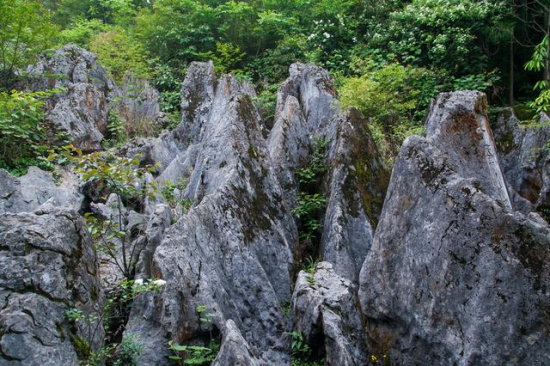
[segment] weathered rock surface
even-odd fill
[[[357,281],[362,264],[369,250],[372,243],[374,231],[379,219],[386,191],[389,181],[389,175],[384,165],[383,161],[371,136],[365,121],[357,110],[352,109],[340,118],[336,137],[329,153],[330,175],[330,184],[328,190],[329,198],[325,216],[321,247],[323,260],[334,264],[335,271],[340,275],[353,281]]]
[[[184,157],[184,169],[194,168],[187,191],[196,205],[175,224],[163,233],[164,238],[154,252],[151,267],[151,275],[166,280],[167,284],[160,295],[152,298],[141,297],[134,305],[128,326],[127,333],[140,334],[145,341],[141,362],[145,364],[166,364],[168,352],[166,343],[167,336],[178,343],[198,342],[210,333],[200,324],[196,306],[205,305],[212,314],[213,333],[222,332],[222,348],[218,356],[218,364],[227,360],[242,360],[243,364],[289,364],[289,359],[285,337],[285,318],[280,305],[290,299],[290,272],[293,260],[291,250],[297,239],[296,227],[288,209],[282,204],[282,192],[268,159],[266,145],[260,133],[259,116],[250,99],[251,87],[240,83],[233,77],[226,76],[204,89],[215,91],[210,106],[197,105],[200,111],[187,111],[203,126],[199,129],[188,127],[197,132],[190,141],[191,145],[184,154],[195,150],[193,158]],[[212,67],[207,64],[195,64],[186,80],[205,80],[194,75]],[[247,342],[236,347],[233,342],[242,338]]]
[[[80,209],[83,199],[83,195],[78,192],[79,183],[75,176],[69,173],[64,173],[58,186],[51,174],[36,167],[29,167],[27,174],[19,178],[12,176],[4,170],[0,169],[0,213],[10,212],[14,213],[25,212],[32,212],[47,201],[53,199],[50,203],[55,206],[64,207],[69,207],[76,210]]]
[[[68,45],[50,54],[43,54],[35,65],[28,67],[27,71],[34,81],[30,84],[33,90],[48,90],[56,88],[64,89],[49,99],[47,105],[46,122],[51,124],[56,132],[64,132],[76,147],[86,151],[98,150],[107,126],[110,96],[116,87],[107,76],[105,71],[97,61],[97,56],[85,50],[73,45]],[[59,140],[59,136],[50,136],[54,142]]]
[[[550,343],[548,323],[550,266],[550,227],[535,214],[528,216],[512,211],[502,179],[485,113],[485,96],[476,92],[458,92],[441,95],[433,106],[427,125],[427,138],[413,137],[406,140],[396,161],[384,207],[371,249],[363,266],[360,278],[360,298],[367,325],[368,344],[372,353],[380,358],[385,354],[398,364],[462,365],[545,364],[550,363]]]
[[[292,300],[294,323],[294,329],[302,333],[305,339],[309,344],[320,345],[322,349],[315,349],[319,358],[325,358],[327,365],[366,365],[367,355],[365,351],[361,313],[357,306],[358,301],[356,287],[351,281],[337,275],[333,268],[333,265],[327,262],[322,262],[317,265],[313,274],[302,271],[298,275]]]
[[[333,263],[338,274],[355,281],[372,242],[373,231],[381,211],[383,201],[389,178],[388,174],[364,120],[357,110],[342,111],[336,96],[336,91],[332,78],[327,71],[313,65],[293,64],[290,68],[290,76],[282,85],[278,94],[275,121],[268,143],[271,158],[278,178],[285,191],[285,199],[292,208],[296,205],[296,197],[300,188],[295,176],[298,170],[306,166],[319,141],[326,141],[329,148],[326,154],[327,173],[319,192],[329,199],[323,222],[324,226],[319,250],[322,260]]]
[[[78,365],[77,352],[71,340],[77,337],[86,337],[87,329],[78,330],[71,327],[65,317],[65,311],[74,308],[80,308],[86,314],[95,314],[101,309],[102,295],[98,274],[97,261],[90,238],[80,217],[75,211],[56,209],[48,211],[38,211],[34,213],[0,214],[0,365],[40,366]],[[102,331],[99,326],[94,342],[102,338]],[[95,328],[94,322],[90,326]]]
[[[161,111],[159,99],[161,94],[152,86],[148,80],[137,78],[128,73],[124,78],[122,86],[116,90],[117,99],[114,103],[119,116],[129,126],[131,126],[131,133],[150,136],[155,134],[158,129],[167,127],[169,120],[167,116]]]
[[[511,110],[506,110],[499,117],[495,124],[494,133],[499,155],[499,159],[506,180],[514,198],[514,202],[516,209],[526,212],[533,210],[541,211],[547,218],[550,205],[550,155],[547,149],[547,143],[550,139],[550,119],[542,113],[536,123],[526,127],[522,126]]]

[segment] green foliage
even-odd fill
[[[313,353],[311,348],[306,342],[302,333],[296,331],[285,333],[291,336],[292,365],[293,366],[320,366],[324,364],[324,360],[313,360]]]
[[[130,37],[128,33],[123,29],[119,27],[115,27],[107,31],[96,35],[90,42],[90,50],[98,55],[98,59],[101,64],[107,68],[115,81],[120,84],[123,80],[125,74],[129,72],[138,78],[148,78],[151,74],[149,68],[147,55],[142,45]]]
[[[184,214],[190,209],[192,205],[192,201],[188,199],[184,198],[183,194],[189,182],[189,180],[185,178],[181,178],[178,182],[164,181],[160,187],[160,193],[165,200],[172,209],[180,208],[182,214]]]
[[[318,138],[313,138],[314,144],[314,148],[308,165],[296,172],[296,177],[300,186],[300,191],[298,194],[296,207],[292,211],[293,215],[299,220],[299,225],[300,239],[304,241],[309,242],[316,238],[322,226],[319,219],[326,204],[326,198],[317,192],[322,178],[326,171],[325,156],[325,152],[329,142]]]
[[[85,314],[79,309],[74,308],[66,311],[64,316],[72,328],[71,340],[77,352],[81,366],[95,366],[107,364],[115,366],[137,366],[142,347],[134,335],[126,335],[120,344],[113,343],[112,337],[120,331],[118,327],[130,311],[135,297],[146,292],[158,292],[165,285],[165,281],[152,279],[148,280],[123,281],[117,284],[111,292],[110,298],[105,301],[103,312]],[[97,335],[102,326],[106,334],[104,339],[98,340]],[[115,309],[122,309],[124,315],[116,314]],[[110,324],[117,324],[117,329],[110,329]],[[84,337],[77,336],[77,328],[82,333]]]
[[[216,71],[220,73],[225,73],[232,72],[236,74],[244,74],[243,64],[243,60],[247,53],[241,51],[240,47],[238,45],[234,45],[230,43],[226,43],[216,42],[216,50],[215,54],[208,54],[209,58],[213,60],[216,68]]]
[[[322,228],[322,226],[317,218],[320,214],[326,205],[326,197],[316,193],[312,195],[302,192],[298,196],[298,201],[296,206],[292,211],[293,215],[300,220],[302,228],[300,234],[300,238],[304,240],[310,240],[317,236],[318,231]]]
[[[17,175],[25,174],[28,165],[37,165],[43,168],[51,169],[51,165],[43,157],[44,152],[48,149],[48,131],[44,124],[44,106],[45,100],[53,95],[58,90],[53,90],[49,92],[37,92],[27,93],[14,90],[10,93],[0,92],[0,166]]]
[[[372,118],[374,122],[384,124],[391,124],[396,122],[400,119],[407,120],[413,120],[419,116],[419,111],[427,108],[430,99],[438,93],[435,75],[426,69],[403,66],[397,63],[392,63],[379,68],[366,67],[363,76],[345,78],[340,89],[340,97],[343,107],[357,107],[367,118]]]
[[[415,0],[401,9],[391,13],[387,22],[379,24],[372,34],[371,41],[372,47],[388,48],[387,59],[398,58],[402,63],[428,67],[434,69],[445,70],[456,77],[460,77],[473,74],[480,74],[484,72],[488,61],[483,51],[481,39],[486,39],[491,30],[500,26],[499,21],[502,17],[503,8],[495,2],[485,2],[454,0]]]
[[[314,286],[315,284],[315,278],[314,276],[315,274],[318,261],[313,259],[312,257],[309,257],[306,262],[304,267],[304,271],[308,274],[306,278],[309,286]]]
[[[89,213],[85,215],[88,228],[96,244],[96,248],[108,256],[112,262],[116,265],[127,280],[132,280],[135,264],[136,246],[131,244],[130,228],[125,219],[126,212],[123,201],[140,201],[146,197],[155,198],[155,192],[149,189],[149,186],[143,184],[143,175],[154,172],[157,168],[151,166],[141,167],[138,158],[131,159],[117,156],[112,152],[95,152],[84,156],[80,150],[70,145],[64,147],[64,151],[60,154],[55,154],[51,151],[52,155],[48,156],[48,160],[62,159],[75,164],[73,171],[79,174],[85,182],[93,182],[103,187],[107,192],[116,194],[116,215],[110,219],[101,220]],[[121,247],[122,261],[117,254],[117,248],[119,244]]]
[[[210,365],[215,358],[220,348],[219,342],[213,338],[211,327],[212,322],[211,319],[215,314],[208,312],[207,306],[203,305],[199,305],[196,310],[199,317],[199,324],[205,324],[208,328],[210,335],[210,339],[208,347],[193,345],[180,345],[170,340],[168,343],[169,348],[174,354],[168,358],[172,360],[177,361],[178,365]]]
[[[539,91],[539,94],[534,101],[530,102],[529,106],[537,111],[537,113],[547,112],[550,108],[550,87],[549,80],[541,80],[536,83],[533,90]],[[545,35],[541,43],[539,43],[535,48],[532,57],[525,65],[525,69],[529,71],[540,71],[544,70],[547,57],[548,41],[549,43],[548,35]]]
[[[288,333],[292,338],[291,344],[291,348],[293,356],[300,358],[307,358],[311,356],[311,347],[305,342],[303,334],[301,332],[293,331]]]
[[[108,28],[103,22],[97,19],[77,19],[70,27],[61,31],[58,38],[58,44],[61,46],[67,44],[74,44],[89,49],[91,41],[94,37],[103,32],[106,32]]]
[[[215,359],[220,347],[217,342],[211,342],[208,347],[189,345],[180,345],[170,340],[168,343],[170,350],[175,354],[168,357],[171,359],[178,362],[178,365],[210,365],[213,360]]]
[[[325,162],[325,152],[328,145],[328,141],[316,138],[314,138],[315,147],[309,163],[306,167],[300,169],[296,172],[296,176],[298,181],[302,188],[306,188],[313,184],[318,184],[320,179],[325,173],[327,168]]]
[[[357,107],[370,122],[369,127],[382,154],[388,163],[392,161],[396,154],[398,148],[406,137],[412,134],[419,134],[423,131],[421,118],[425,115],[430,99],[437,95],[439,87],[434,73],[422,68],[417,68],[410,66],[403,66],[397,63],[385,65],[380,69],[368,63],[355,67],[365,73],[358,77],[343,78],[340,90],[341,103],[345,107]],[[356,64],[360,63],[356,59]]]
[[[0,0],[0,90],[11,88],[15,79],[14,72],[16,68],[25,66],[32,62],[36,57],[38,53],[48,49],[52,44],[53,39],[58,30],[56,26],[51,23],[51,13],[41,5],[39,1],[25,0]]]
[[[141,354],[143,347],[137,342],[137,338],[133,335],[129,335],[124,338],[122,342],[118,348],[118,355],[117,359],[113,362],[113,366],[139,366],[139,357]]]
[[[254,105],[259,109],[262,119],[266,125],[270,128],[273,126],[274,122],[275,112],[277,100],[278,85],[267,85],[253,100]]]
[[[105,138],[102,142],[103,147],[107,148],[115,146],[122,146],[126,141],[128,137],[126,131],[124,121],[120,117],[118,113],[113,109],[111,109],[108,116],[107,131]]]

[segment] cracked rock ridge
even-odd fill
[[[397,158],[384,207],[371,249],[361,270],[359,295],[367,326],[367,342],[372,353],[379,357],[385,355],[398,364],[463,365],[548,364],[550,360],[549,318],[550,298],[548,285],[550,278],[550,228],[537,214],[524,215],[511,209],[494,150],[490,131],[486,126],[485,95],[477,92],[442,93],[433,106],[427,124],[427,138],[412,136],[406,140]]]

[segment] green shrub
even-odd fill
[[[25,174],[27,166],[37,165],[46,169],[52,166],[43,158],[43,154],[48,148],[48,132],[44,125],[44,100],[57,91],[36,92],[30,93],[15,91],[10,93],[0,92],[0,166],[17,175]]]
[[[105,32],[97,34],[90,42],[90,50],[98,55],[98,60],[110,73],[114,79],[119,85],[122,83],[124,75],[128,72],[132,73],[136,78],[146,78],[151,76],[151,72],[147,61],[148,57],[146,52],[141,43],[136,41],[123,29],[119,27],[113,27]]]
[[[100,33],[107,31],[108,27],[101,21],[97,19],[78,19],[72,23],[70,27],[60,32],[57,43],[61,46],[68,44],[74,44],[87,49],[90,47],[90,42],[94,37]]]

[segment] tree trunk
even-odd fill
[[[508,95],[509,103],[510,107],[513,107],[514,103],[514,76],[515,78],[514,69],[514,29],[512,29],[511,34],[511,36],[509,48],[509,91]]]

